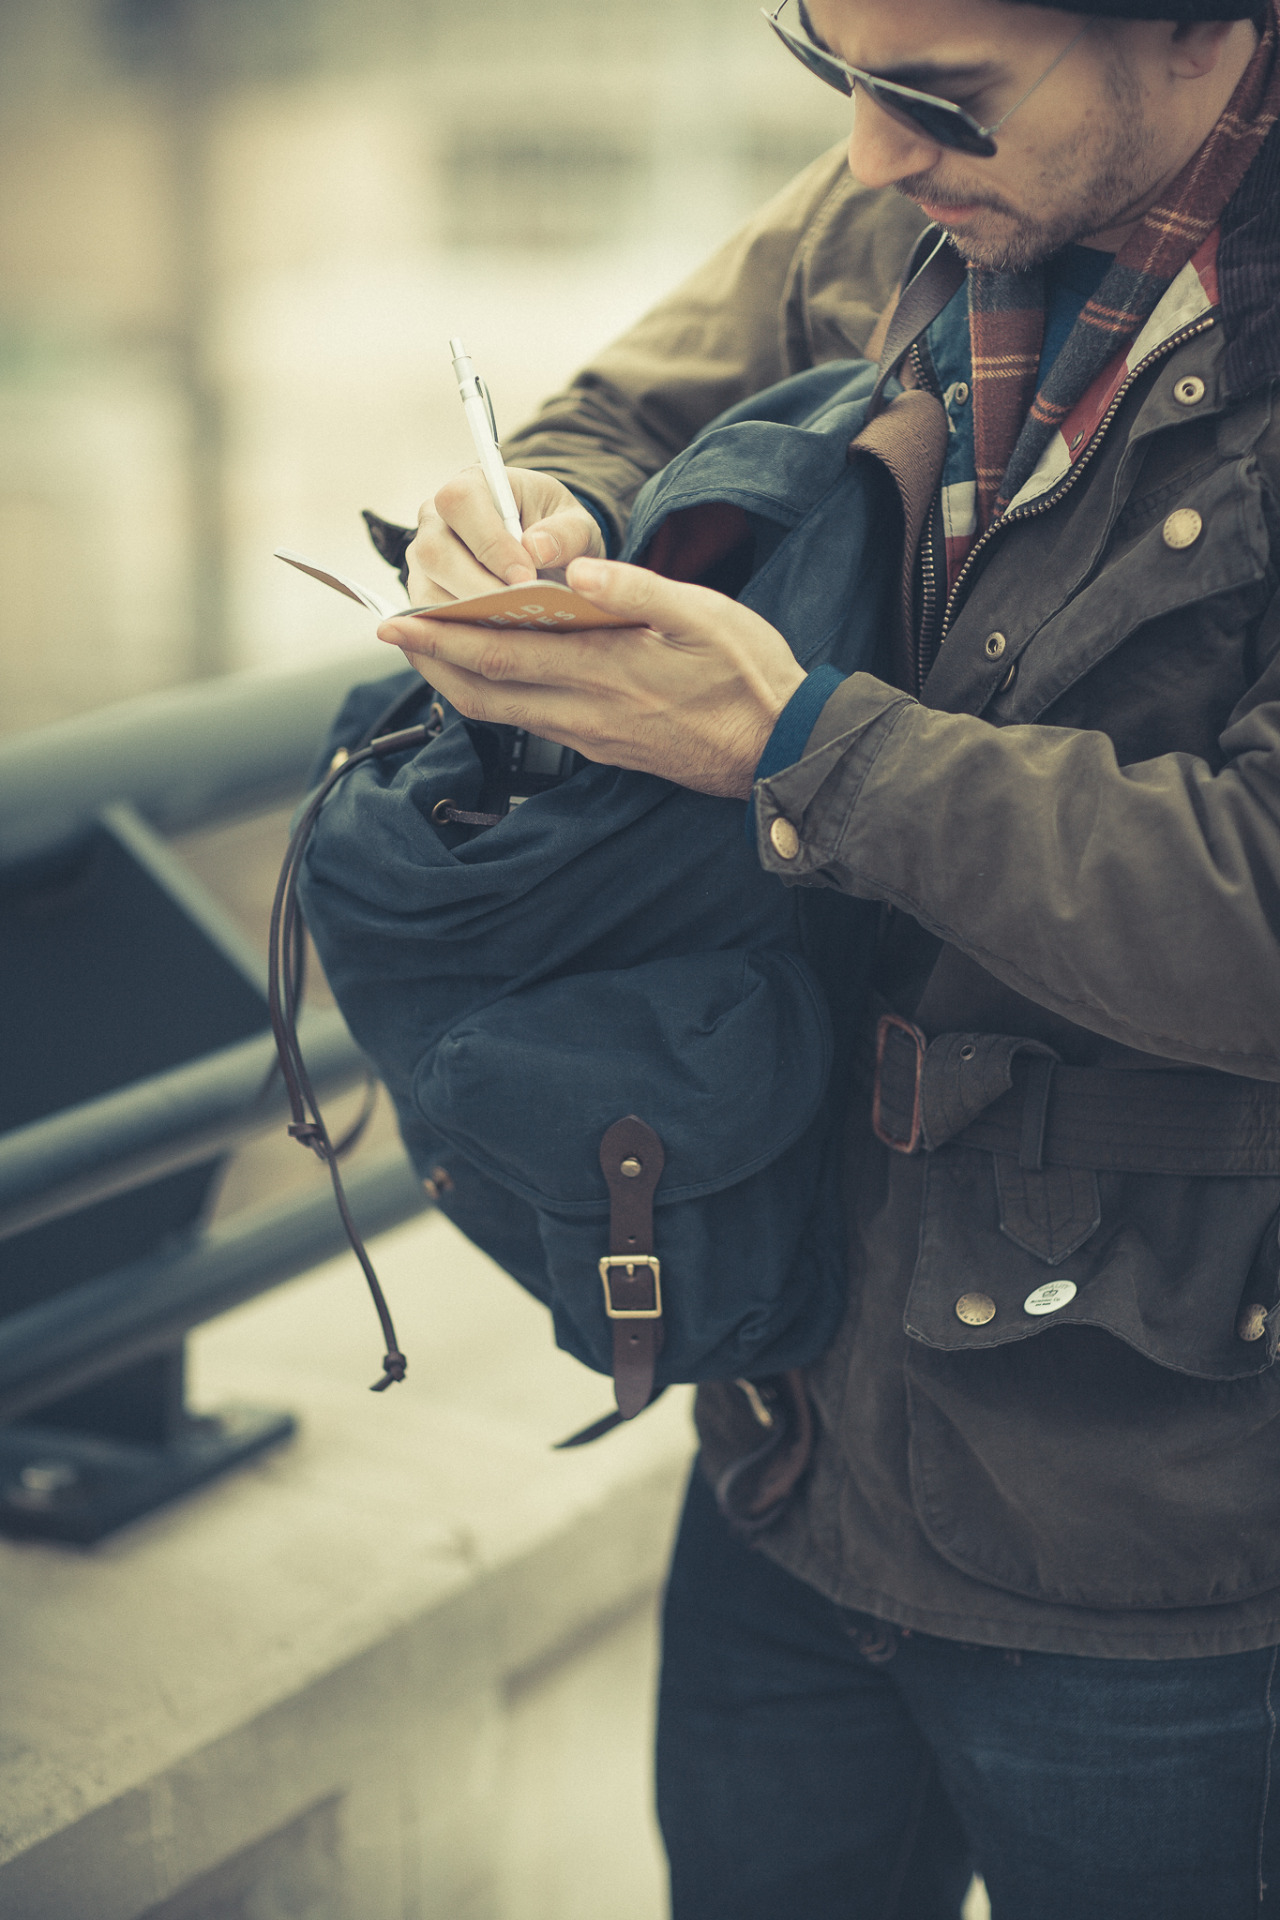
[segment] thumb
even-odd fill
[[[602,554],[603,542],[599,527],[592,516],[580,507],[570,507],[547,516],[533,523],[524,530],[523,543],[538,568],[563,568],[579,557]]]
[[[645,568],[621,562],[592,559],[577,560],[568,568],[566,583],[603,610],[621,616],[638,626],[647,626],[669,638],[692,637],[699,632],[706,614],[707,589],[686,583],[672,581]]]

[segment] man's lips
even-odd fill
[[[980,203],[947,204],[929,202],[922,199],[916,202],[930,220],[945,225],[953,225],[984,210]]]

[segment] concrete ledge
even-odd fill
[[[435,1215],[381,1238],[374,1250],[412,1366],[407,1384],[375,1398],[366,1391],[380,1360],[377,1328],[354,1263],[344,1258],[205,1329],[193,1342],[196,1405],[237,1398],[288,1404],[304,1422],[295,1445],[88,1553],[0,1542],[0,1592],[6,1655],[0,1690],[0,1911],[29,1920],[196,1920],[289,1912],[300,1920],[395,1920],[410,1916],[505,1920],[511,1905],[503,1857],[503,1754],[509,1703],[523,1676],[596,1635],[654,1594],[692,1445],[687,1393],[671,1394],[632,1426],[570,1456],[550,1453],[549,1444],[607,1407],[610,1386],[553,1350],[544,1312]],[[200,1879],[223,1873],[223,1892],[201,1906]],[[598,1908],[621,1920],[629,1909],[601,1888]],[[294,1891],[266,1897],[290,1860]],[[619,1725],[620,1747],[644,1733]]]

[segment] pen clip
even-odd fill
[[[474,375],[476,389],[485,407],[490,429],[495,445],[498,445],[498,435],[493,405],[486,385],[480,375]]]

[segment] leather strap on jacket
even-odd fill
[[[877,381],[871,397],[869,417],[873,418],[884,408],[883,393],[887,382],[912,344],[948,304],[963,284],[966,276],[964,263],[947,236],[942,235],[901,290],[889,315],[879,357]]]
[[[1044,1044],[1017,1036],[948,1032],[929,1040],[913,1024],[894,1012],[881,1012],[875,1031],[872,1106],[873,1131],[897,1152],[930,1151],[950,1142],[1008,1157],[1025,1169],[1059,1166],[1111,1172],[1211,1176],[1280,1176],[1280,1085],[1204,1069],[1082,1068],[1063,1064]]]
[[[664,1150],[658,1133],[632,1114],[614,1123],[602,1137],[598,1156],[610,1194],[610,1252],[598,1261],[607,1315],[613,1323],[613,1373],[618,1410],[624,1420],[635,1417],[652,1399],[656,1361],[663,1343],[663,1330],[660,1262],[654,1253],[653,1196],[664,1166]]]

